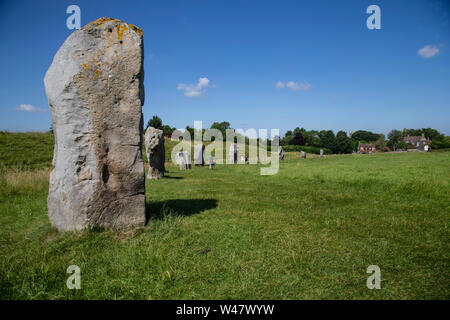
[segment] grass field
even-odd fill
[[[300,158],[298,153],[290,153],[280,165],[279,173],[272,176],[261,176],[257,165],[218,165],[211,171],[205,166],[182,172],[168,164],[168,177],[158,181],[147,181],[146,190],[150,220],[144,228],[122,233],[111,231],[58,234],[49,224],[46,206],[51,149],[23,143],[27,136],[6,135],[0,137],[0,298],[5,299],[420,299],[450,299],[450,233],[448,227],[450,220],[450,153],[399,153]],[[73,264],[80,267],[82,276],[81,290],[66,289],[67,267]],[[381,268],[382,290],[369,290],[366,286],[368,265],[377,265]],[[27,148],[13,147],[15,138]]]

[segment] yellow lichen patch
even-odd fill
[[[94,27],[99,27],[109,21],[115,21],[119,22],[121,20],[110,18],[103,17],[98,19],[94,21],[93,21],[86,25],[81,29],[86,30],[93,28]]]
[[[90,68],[88,65],[88,64],[84,63],[83,66],[88,72]]]
[[[98,77],[99,75],[99,70],[97,69],[93,72],[95,73],[94,79],[95,81]]]
[[[140,36],[141,39],[143,35],[143,33],[142,29],[139,28],[131,24],[128,25]]]
[[[115,22],[120,25],[116,25],[117,33],[117,40],[122,41],[123,36],[124,32],[130,28],[139,35],[140,39],[141,38],[143,37],[143,33],[142,29],[139,28],[134,25],[130,24],[127,24],[120,20],[111,18],[103,17],[91,22],[83,27],[82,30],[90,30],[94,28],[98,28],[105,24],[106,23],[111,21]]]
[[[117,27],[116,25],[117,31],[117,39],[121,41],[122,40],[124,31],[128,30],[128,27],[125,25],[118,25]]]

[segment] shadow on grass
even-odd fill
[[[168,176],[166,175],[162,178],[165,179],[184,179],[184,177],[180,177]]]
[[[146,221],[153,220],[160,220],[164,219],[168,215],[173,214],[179,216],[188,216],[200,213],[207,210],[212,209],[217,207],[217,199],[178,199],[176,200],[169,200],[157,202],[147,202],[146,207]]]

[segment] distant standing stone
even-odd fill
[[[323,157],[324,155],[324,150],[322,149],[320,149],[320,157]]]
[[[229,156],[230,162],[237,163],[238,161],[238,153],[239,149],[237,144],[236,143],[232,143],[230,146],[229,151]]]
[[[186,149],[184,152],[184,155],[186,163],[187,169],[191,169],[191,155]]]
[[[203,166],[204,164],[204,153],[205,147],[203,144],[199,143],[195,145],[194,150],[194,165],[199,166]]]
[[[49,192],[47,201],[49,218],[53,226],[62,231],[77,230],[100,227],[109,227],[123,229],[145,225],[145,174],[141,148],[142,144],[143,120],[141,107],[144,103],[144,92],[143,49],[142,32],[139,28],[116,19],[101,18],[72,33],[58,50],[44,78],[45,87],[52,116],[52,125],[55,136],[55,143],[53,161],[53,169],[50,175]]]
[[[185,156],[184,152],[178,152],[176,155],[175,161],[178,166],[180,170],[185,170],[187,169],[187,165]]]
[[[152,127],[148,127],[145,134],[145,143],[146,153],[149,165],[149,168],[147,178],[151,180],[156,180],[160,179],[164,176],[165,168],[165,155],[164,136],[163,131]]]
[[[301,152],[301,158],[306,158],[306,152],[302,151]]]
[[[279,160],[283,160],[284,158],[284,151],[282,147],[280,145],[278,149]]]

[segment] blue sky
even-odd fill
[[[200,119],[206,128],[214,121],[229,121],[234,128],[279,128],[282,133],[297,126],[309,129],[326,129],[351,131],[362,129],[385,133],[392,129],[432,127],[450,136],[450,6],[448,1],[402,1],[398,0],[344,1],[299,0],[287,1],[218,0],[172,1],[41,1],[0,0],[0,29],[2,70],[0,74],[0,130],[19,131],[48,130],[51,120],[43,83],[43,77],[59,47],[73,31],[66,28],[67,7],[73,3],[81,7],[81,26],[101,17],[117,18],[138,26],[144,30],[145,58],[144,62],[146,99],[143,109],[145,121],[155,114],[161,117],[164,123],[181,129]],[[381,30],[369,30],[366,26],[366,7],[376,3],[381,9]]]

